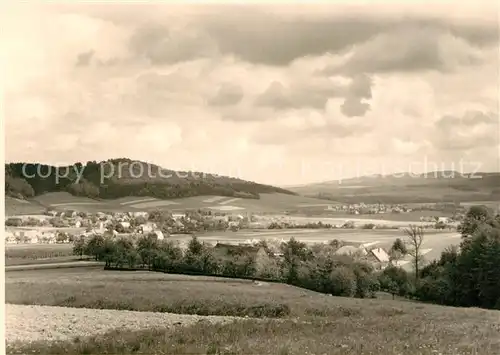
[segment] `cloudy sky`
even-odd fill
[[[124,157],[151,162],[171,169],[215,172],[265,183],[287,185],[334,179],[361,174],[418,171],[429,170],[458,168],[461,160],[465,170],[475,170],[479,163],[483,171],[499,171],[499,56],[498,9],[494,2],[476,1],[474,7],[429,4],[398,6],[366,5],[269,6],[189,5],[18,5],[4,12],[2,38],[5,54],[6,161],[35,161],[56,164]]]

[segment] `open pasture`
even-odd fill
[[[357,182],[346,189],[347,180],[341,184],[335,183],[324,183],[312,184],[290,188],[291,191],[305,195],[315,195],[321,192],[328,194],[331,198],[341,202],[390,203],[425,203],[449,201],[489,201],[494,200],[493,192],[496,187],[497,182],[490,182],[486,183],[469,179],[464,179],[460,182],[456,181],[452,183],[447,179],[400,179],[396,178],[392,179],[372,179],[367,177],[360,179],[365,179],[366,183]]]
[[[43,260],[47,260],[53,262],[61,260],[60,258],[64,258],[73,257],[72,248],[72,244],[5,244],[5,262],[6,266],[13,265],[17,265],[35,263],[43,262]]]
[[[6,216],[21,215],[29,215],[38,214],[42,213],[45,209],[45,207],[37,203],[30,201],[25,200],[21,200],[6,196],[5,199],[5,212]]]
[[[33,200],[43,205],[48,206],[52,206],[56,207],[68,205],[100,204],[100,201],[95,200],[85,197],[78,196],[74,196],[69,193],[65,192],[53,192],[34,197]]]
[[[385,223],[388,221],[409,223],[414,222],[420,222],[420,217],[451,217],[453,214],[449,212],[435,211],[427,211],[414,211],[403,213],[395,213],[373,214],[364,214],[356,215],[338,212],[333,212],[329,215],[333,218],[342,218],[346,220],[350,220],[353,219],[361,221],[364,220],[368,220],[376,224],[378,223],[373,221],[380,221],[381,223]]]
[[[127,205],[135,209],[143,209],[148,210],[156,208],[161,208],[179,204],[180,203],[170,200],[154,200],[150,201],[145,201],[138,203],[132,203]]]
[[[462,202],[461,205],[467,208],[470,208],[471,206],[478,205],[483,205],[494,210],[496,210],[500,209],[500,201],[473,201],[469,202]]]
[[[424,224],[428,224],[428,222],[421,222],[418,212],[412,215],[406,216],[408,214],[398,214],[364,215],[342,214],[337,215],[333,213],[329,215],[308,216],[300,215],[282,215],[278,214],[271,216],[265,216],[260,219],[263,221],[271,221],[277,218],[283,218],[291,222],[299,224],[316,223],[320,222],[325,224],[338,225],[338,226],[343,224],[347,221],[353,222],[355,226],[362,226],[371,223],[377,225],[381,225],[393,227],[406,227],[410,224],[414,224],[419,225]]]
[[[246,199],[227,196],[199,196],[176,199],[164,200],[148,197],[129,197],[112,200],[94,200],[89,198],[73,196],[64,192],[56,192],[38,196],[31,200],[20,202],[13,199],[6,200],[7,215],[13,215],[9,212],[14,211],[18,214],[33,214],[42,212],[47,208],[52,208],[56,210],[64,210],[71,209],[88,212],[107,211],[149,211],[157,209],[180,211],[188,209],[211,209],[215,211],[270,212],[281,213],[287,210],[295,210],[306,204],[322,204],[326,201],[313,198],[276,193],[268,194],[261,194],[261,199]]]
[[[162,200],[154,198],[141,196],[135,197],[128,197],[112,200],[94,200],[89,198],[73,196],[64,192],[57,192],[38,196],[31,200],[19,202],[17,199],[6,198],[6,209],[7,215],[22,214],[38,214],[47,208],[52,208],[56,210],[65,210],[70,209],[87,212],[134,211],[149,211],[157,209],[163,210],[180,211],[188,209],[210,209],[214,211],[242,213],[248,212],[255,213],[271,213],[280,214],[288,211],[298,215],[311,216],[320,216],[325,218],[363,220],[367,223],[380,223],[387,220],[406,223],[413,222],[418,222],[421,216],[432,215],[448,216],[449,214],[433,211],[418,211],[407,213],[394,213],[371,215],[351,215],[327,210],[327,206],[337,204],[336,202],[307,197],[275,193],[260,194],[260,199],[248,199],[225,196],[197,196],[178,199]]]
[[[260,284],[246,281],[141,272],[116,272],[97,270],[64,269],[12,272],[6,273],[6,302],[18,304],[59,305],[75,308],[46,308],[40,306],[36,309],[7,306],[11,321],[7,323],[8,353],[25,354],[111,354],[152,353],[192,354],[197,353],[244,354],[248,353],[271,354],[356,354],[391,355],[408,353],[417,355],[450,354],[496,354],[500,343],[498,336],[500,321],[497,312],[475,309],[462,309],[397,301],[333,297],[281,284]],[[249,319],[223,324],[208,321],[192,325],[187,316],[179,316],[176,323],[187,327],[173,326],[172,315],[163,312],[175,313],[264,316],[282,319]],[[46,340],[80,335],[80,323],[89,335],[100,333],[91,339],[81,337],[76,341],[52,343]],[[95,311],[91,313],[88,308],[100,309],[159,311],[163,314]],[[16,339],[45,340],[41,342],[11,343]],[[121,321],[141,330],[135,331],[122,327],[117,320]],[[101,334],[106,328],[111,332],[106,335]]]
[[[6,303],[19,304],[32,304],[100,309],[112,309],[165,312],[207,315],[252,316],[272,316],[276,317],[292,315],[313,315],[314,311],[335,312],[328,309],[329,297],[318,293],[282,284],[266,283],[255,283],[249,280],[244,280],[197,276],[173,275],[143,271],[128,272],[108,271],[96,268],[71,268],[67,269],[12,271],[6,272]]]

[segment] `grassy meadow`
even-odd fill
[[[121,272],[67,269],[63,270],[38,270],[6,273],[6,303],[52,305],[94,308],[105,308],[213,315],[230,315],[249,316],[249,319],[226,325],[208,325],[201,323],[189,327],[153,328],[140,331],[112,330],[106,334],[66,341],[9,344],[7,353],[26,354],[195,354],[372,354],[376,355],[395,354],[475,354],[490,355],[497,354],[500,346],[500,312],[472,309],[460,309],[408,302],[333,297],[281,284],[258,284],[248,281],[139,272]]]
[[[72,244],[14,244],[10,245],[8,243],[5,247],[5,266],[16,265],[22,265],[46,263],[61,262],[68,260],[74,261],[77,257],[73,256],[72,248],[73,248]]]
[[[21,202],[10,198],[6,201],[6,207],[7,215],[22,214],[34,214],[33,210],[42,211],[44,206],[56,209],[73,209],[91,212],[104,211],[147,211],[157,209],[179,210],[188,209],[208,208],[219,211],[281,212],[285,210],[299,208],[304,205],[334,203],[314,198],[276,193],[266,193],[260,194],[260,199],[247,199],[222,196],[199,196],[165,200],[161,200],[149,197],[127,197],[110,200],[94,200],[89,198],[74,196],[65,192],[53,192],[37,196],[30,200]]]

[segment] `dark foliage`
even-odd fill
[[[80,256],[84,254],[106,262],[106,269],[125,270],[145,269],[155,271],[181,274],[213,276],[282,282],[324,293],[340,296],[364,298],[371,297],[379,290],[379,284],[372,267],[347,256],[338,256],[326,253],[321,248],[311,249],[305,244],[292,239],[282,245],[283,258],[276,257],[263,242],[258,246],[239,246],[219,244],[214,247],[201,242],[194,236],[189,243],[186,250],[182,251],[178,245],[170,241],[157,239],[154,234],[141,236],[133,242],[128,239],[105,237],[97,235],[82,243],[81,238],[75,241],[74,254]],[[330,250],[332,246],[323,247]]]
[[[6,194],[17,198],[27,198],[49,192],[65,191],[77,196],[83,196],[91,198],[111,199],[129,196],[137,196],[154,197],[162,199],[178,198],[203,195],[216,195],[255,199],[259,199],[259,193],[276,193],[295,194],[287,190],[234,178],[194,172],[178,172],[163,169],[157,166],[142,162],[134,162],[128,159],[114,159],[103,162],[90,161],[85,164],[77,163],[71,166],[59,167],[39,164],[15,163],[6,164],[6,178],[5,182]]]

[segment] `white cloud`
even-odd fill
[[[454,7],[454,12],[388,8],[377,14],[365,7],[306,10],[301,14],[275,6],[263,17],[262,10],[208,9],[187,7],[169,8],[162,6],[33,6],[30,11],[19,11],[7,19],[2,41],[6,71],[6,158],[10,161],[70,162],[125,157],[158,163],[166,168],[208,170],[269,183],[293,184],[355,174],[359,166],[398,170],[423,157],[450,163],[464,157],[481,160],[484,167],[490,169],[497,167],[498,153],[494,122],[465,125],[460,119],[444,129],[437,124],[446,116],[459,118],[473,110],[498,114],[498,49],[491,12],[481,13]],[[274,83],[278,89],[267,100],[267,107],[258,107],[259,99]],[[408,21],[401,21],[401,11],[408,13]],[[357,17],[341,15],[353,11]],[[255,28],[255,17],[263,21]],[[330,35],[337,32],[350,34],[343,36]]]

